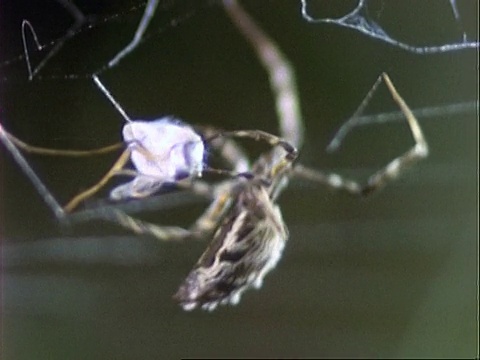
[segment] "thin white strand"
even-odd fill
[[[109,91],[106,88],[97,76],[98,75],[93,75],[92,78],[97,86],[102,92],[109,100],[114,106],[117,110],[127,122],[133,122],[127,114],[119,104],[113,97]]]

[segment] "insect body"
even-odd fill
[[[135,197],[137,198],[149,196],[158,190],[167,182],[173,183],[182,178],[188,177],[201,176],[203,168],[205,147],[202,138],[188,125],[176,119],[169,117],[165,117],[154,121],[130,121],[123,127],[123,138],[131,152],[130,157],[137,173],[132,181],[117,187],[111,191],[110,196],[113,200],[118,200]]]

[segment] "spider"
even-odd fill
[[[416,145],[369,177],[365,185],[333,173],[326,173],[295,163],[303,138],[303,125],[293,71],[288,61],[277,46],[235,1],[224,1],[224,7],[227,14],[243,36],[249,41],[267,72],[275,101],[280,130],[280,137],[258,130],[219,131],[210,127],[193,128],[184,123],[170,119],[163,119],[148,123],[127,120],[123,133],[127,147],[112,167],[98,183],[75,197],[64,207],[59,206],[45,187],[43,196],[58,218],[65,218],[83,201],[94,194],[115,175],[133,176],[134,180],[111,191],[111,198],[148,197],[168,182],[210,198],[212,203],[188,230],[180,227],[155,225],[138,219],[115,207],[99,212],[103,218],[113,221],[138,234],[147,234],[164,241],[211,237],[210,244],[174,295],[174,299],[186,310],[197,308],[213,311],[218,305],[237,304],[246,290],[261,287],[266,274],[274,268],[280,259],[289,235],[277,200],[292,178],[305,178],[335,189],[345,191],[356,196],[370,195],[398,176],[404,169],[428,155],[428,146],[417,120],[386,74],[380,76],[355,113],[353,118],[360,114],[381,82],[385,83],[393,98],[404,114],[413,136]],[[14,152],[17,146],[27,151],[56,155],[84,156],[97,154],[120,148],[123,143],[91,151],[76,152],[37,148],[22,142],[0,127],[0,137],[19,163],[31,178],[37,175],[28,173],[29,167],[19,152]],[[258,157],[250,167],[248,158],[233,138],[249,138],[270,143],[271,149]],[[219,151],[233,170],[217,170],[206,167],[203,160],[204,144],[208,144]],[[229,176],[226,180],[214,183],[208,183],[198,178],[209,169]],[[165,131],[170,134],[159,149],[147,139],[153,134]],[[111,96],[94,75],[94,80],[111,101]],[[124,169],[130,159],[136,170]],[[42,185],[36,187],[42,193]]]

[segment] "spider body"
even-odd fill
[[[288,231],[276,199],[282,189],[286,186],[296,154],[287,152],[287,157],[283,156],[284,150],[275,149],[259,158],[254,165],[252,171],[256,178],[238,183],[230,191],[234,201],[214,233],[210,244],[181,285],[173,298],[187,311],[198,307],[211,311],[219,305],[231,304],[236,305],[245,291],[251,288],[258,288],[262,286],[265,275],[275,267],[280,259],[288,238]]]
[[[209,310],[213,310],[220,304],[237,304],[244,291],[250,288],[261,288],[264,276],[275,267],[280,258],[288,237],[288,232],[283,220],[279,207],[271,201],[267,189],[264,185],[249,182],[243,184],[244,188],[236,197],[232,209],[216,231],[210,244],[180,287],[174,297],[186,311],[199,307]]]

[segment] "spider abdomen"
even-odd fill
[[[191,310],[197,307],[208,310],[213,310],[219,305],[230,304],[234,305],[238,303],[244,291],[250,288],[260,288],[266,274],[276,266],[282,254],[288,234],[278,207],[272,203],[264,188],[253,187],[241,195],[243,201],[238,201],[230,216],[227,216],[214,235],[212,242],[182,284],[174,297],[185,310]],[[255,204],[251,203],[245,204],[245,198],[250,198],[251,192],[255,192]],[[262,212],[261,220],[257,215]]]

